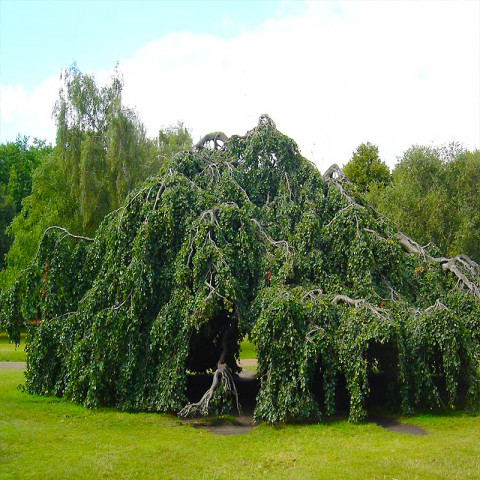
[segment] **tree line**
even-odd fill
[[[451,256],[463,253],[480,262],[480,168],[480,150],[469,151],[456,142],[443,147],[421,146],[412,146],[399,157],[391,174],[387,165],[379,157],[378,147],[368,143],[359,146],[343,169],[345,174],[366,197],[368,202],[381,214],[393,221],[397,228],[424,246],[432,242],[445,254]]]

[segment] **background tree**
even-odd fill
[[[369,198],[379,211],[393,220],[400,229],[423,244],[432,241],[451,256],[463,252],[480,262],[480,217],[480,193],[478,189],[480,174],[480,151],[469,152],[456,144],[452,144],[447,147],[438,148],[415,146],[406,151],[400,159],[393,172],[393,181],[389,187],[371,190]]]
[[[74,65],[63,72],[63,85],[54,109],[57,126],[56,146],[33,178],[33,191],[25,200],[22,210],[14,219],[8,231],[14,241],[7,255],[8,268],[0,273],[0,286],[8,286],[35,254],[39,240],[48,226],[61,224],[71,231],[81,235],[93,235],[106,214],[119,207],[129,192],[151,175],[157,173],[166,160],[179,150],[191,145],[191,138],[187,129],[181,124],[160,131],[158,140],[149,139],[142,124],[134,111],[122,105],[122,79],[117,69],[104,87],[98,87],[93,76],[84,74]],[[4,198],[4,214],[0,221],[7,225],[18,211],[11,208],[9,197],[2,196],[0,189],[0,200]],[[16,178],[12,172],[10,184]]]
[[[186,127],[183,122],[179,121],[176,125],[164,127],[159,132],[157,146],[159,152],[165,161],[169,160],[178,152],[184,150],[190,150],[192,147],[192,139],[190,131]]]
[[[390,171],[387,165],[379,159],[378,147],[368,142],[361,144],[353,154],[351,160],[343,167],[343,171],[348,178],[363,191],[367,191],[373,185],[387,185],[390,181]]]
[[[43,163],[38,167],[33,176],[32,193],[23,200],[21,211],[8,227],[7,233],[14,239],[6,256],[7,265],[5,269],[0,272],[1,287],[4,289],[11,284],[24,268],[28,265],[38,248],[38,243],[44,232],[48,226],[60,223],[71,228],[75,226],[72,213],[76,211],[76,205],[70,194],[69,186],[65,177],[59,167],[58,151],[54,149],[53,153],[49,155]]]
[[[141,181],[154,172],[155,168],[148,159],[155,157],[154,144],[146,138],[145,130],[135,113],[122,105],[123,80],[116,69],[108,85],[99,88],[92,76],[84,74],[74,65],[63,73],[64,84],[55,107],[57,126],[57,145],[62,171],[66,175],[72,198],[78,199],[75,213],[74,230],[88,235],[94,232],[106,213],[118,207],[130,190]]]
[[[129,410],[176,411],[183,415],[223,412],[238,404],[235,388],[239,343],[247,332],[256,344],[260,385],[254,415],[256,420],[270,423],[319,419],[342,409],[341,397],[348,398],[350,420],[366,418],[368,404],[376,395],[383,406],[389,405],[405,412],[423,406],[466,406],[475,411],[480,405],[480,266],[464,255],[446,259],[434,245],[424,247],[393,228],[392,224],[367,205],[361,195],[342,177],[327,180],[301,155],[295,142],[279,132],[268,115],[261,115],[258,126],[242,137],[234,136],[223,145],[186,151],[174,156],[163,173],[151,178],[128,196],[122,207],[108,214],[93,238],[79,237],[59,227],[47,229],[29,269],[2,295],[0,320],[16,342],[22,324],[40,316],[40,325],[31,327],[27,348],[26,389],[31,393],[60,395],[89,406],[110,405]],[[202,398],[187,398],[187,385],[195,375],[213,372],[212,383]]]
[[[0,270],[4,265],[4,257],[10,247],[11,239],[6,231],[14,216],[19,213],[23,199],[30,194],[32,186],[32,177],[35,170],[53,149],[43,141],[36,139],[30,144],[28,137],[22,137],[18,136],[15,142],[7,142],[0,145]]]

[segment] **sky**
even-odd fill
[[[282,132],[296,140],[303,155],[314,161],[322,172],[333,163],[345,164],[361,143],[370,142],[378,146],[381,158],[392,168],[403,152],[413,145],[440,146],[456,140],[471,150],[480,148],[480,0],[349,0],[345,1],[309,0],[176,1],[162,0],[78,0],[0,0],[0,142],[13,141],[18,134],[55,141],[55,123],[51,114],[60,86],[60,71],[76,62],[82,72],[94,75],[99,84],[107,82],[117,62],[124,79],[124,103],[137,111],[150,136],[155,136],[160,128],[183,121],[196,140],[208,132],[222,130],[228,135],[243,134],[255,126],[261,114],[268,113]]]

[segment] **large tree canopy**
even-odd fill
[[[341,409],[342,390],[348,395],[350,419],[363,419],[369,400],[377,395],[381,402],[408,412],[419,406],[458,405],[476,409],[479,403],[480,313],[479,266],[467,257],[443,258],[435,246],[422,247],[398,232],[363,201],[339,171],[324,176],[299,153],[296,143],[278,131],[269,116],[262,115],[258,126],[242,137],[216,137],[176,155],[163,172],[129,195],[123,206],[106,217],[93,239],[75,236],[60,228],[47,229],[31,267],[2,298],[2,319],[12,338],[18,341],[20,326],[28,320],[41,319],[31,330],[27,348],[26,390],[33,393],[61,395],[89,406],[112,405],[128,410],[177,411],[184,415],[219,411],[236,403],[235,386],[239,342],[247,332],[256,344],[260,385],[254,416],[257,421],[278,422],[318,419]],[[214,372],[212,386],[198,403],[187,403],[186,388],[190,374]]]

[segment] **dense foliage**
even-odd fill
[[[112,405],[127,410],[177,411],[185,404],[188,375],[215,371],[224,362],[235,373],[239,342],[247,332],[254,341],[258,353],[260,386],[254,418],[272,423],[316,419],[342,409],[342,396],[348,398],[350,419],[364,419],[370,399],[408,412],[419,406],[479,406],[480,316],[478,282],[479,266],[465,258],[451,259],[448,270],[436,247],[423,248],[395,232],[391,224],[372,210],[343,177],[324,179],[313,165],[300,155],[295,142],[279,132],[266,114],[257,127],[242,137],[234,136],[220,148],[197,148],[177,154],[163,172],[129,195],[123,207],[107,215],[91,242],[58,228],[47,230],[29,270],[2,296],[2,319],[12,338],[18,341],[20,326],[35,318],[42,321],[30,327],[25,388],[32,393],[60,395],[89,406]],[[208,411],[221,406],[222,386],[216,390]]]
[[[361,144],[353,154],[348,163],[344,166],[343,170],[346,176],[357,186],[363,191],[367,191],[372,185],[383,187],[390,182],[390,171],[387,165],[380,158],[377,146],[368,142]]]
[[[370,190],[369,199],[381,213],[389,217],[397,227],[424,245],[432,241],[443,251],[450,255],[455,255],[462,252],[467,254],[478,262],[480,261],[480,189],[480,151],[469,151],[456,144],[452,144],[447,147],[441,148],[414,146],[407,150],[399,160],[393,171],[391,184],[385,188],[381,186]]]
[[[32,185],[32,178],[33,174],[36,169],[51,151],[51,147],[45,144],[45,142],[35,139],[30,143],[28,137],[22,137],[18,136],[15,142],[7,142],[0,145],[0,270],[4,265],[4,257],[11,245],[11,238],[7,230],[12,220],[21,210],[22,200],[31,193]]]

